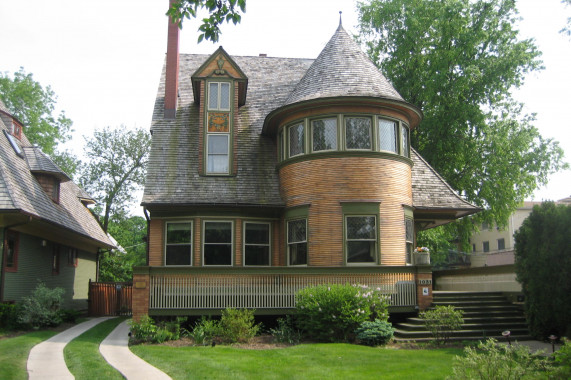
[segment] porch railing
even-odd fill
[[[295,293],[304,287],[321,284],[359,284],[368,286],[390,296],[390,306],[416,306],[416,293],[415,276],[412,270],[402,266],[401,271],[389,270],[378,268],[309,268],[305,271],[298,269],[287,270],[282,268],[268,268],[257,270],[251,268],[222,270],[194,270],[200,268],[192,268],[191,273],[178,271],[169,272],[164,268],[158,273],[150,272],[150,284],[149,305],[150,309],[219,309],[229,308],[282,309],[295,308]]]

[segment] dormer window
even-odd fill
[[[209,93],[208,98],[208,110],[221,110],[230,111],[230,82],[210,82],[208,89]]]

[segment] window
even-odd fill
[[[497,239],[498,250],[504,250],[505,248],[505,239],[503,238],[499,238],[501,239]]]
[[[489,229],[489,225],[488,222],[483,222],[482,225],[482,230],[487,230]]]
[[[397,135],[398,131],[397,126],[397,122],[389,120],[383,119],[378,119],[378,131],[379,145],[379,149],[383,151],[389,151],[394,153],[398,153],[397,144]]]
[[[410,157],[409,134],[409,131],[407,127],[403,125],[401,125],[401,154],[406,157]]]
[[[230,82],[209,82],[209,86],[208,88],[209,92],[208,97],[208,110],[223,110],[230,111]]]
[[[23,158],[24,157],[22,149],[20,147],[16,141],[16,139],[6,130],[3,131],[10,144],[15,152],[18,156]]]
[[[290,265],[307,265],[307,219],[299,219],[297,220],[288,221],[287,225],[288,263]]]
[[[56,244],[54,244],[52,248],[52,275],[59,275],[60,261],[60,246]]]
[[[472,252],[476,252],[476,244],[474,244],[476,243],[472,244]]]
[[[414,231],[413,220],[409,218],[405,218],[405,230],[406,252],[406,264],[412,264],[412,258],[414,239]]]
[[[232,265],[233,227],[232,229],[233,223],[226,221],[205,221],[204,224],[203,261],[203,265],[223,265],[228,266]]]
[[[192,237],[193,235],[191,222],[167,222],[166,227],[165,261],[165,265],[192,265]]]
[[[246,222],[244,225],[244,264],[247,266],[270,266],[270,223],[260,223]]]
[[[375,263],[376,241],[376,216],[346,216],[346,241],[347,263]]]
[[[15,231],[7,231],[5,239],[5,259],[4,264],[6,272],[16,272],[17,270],[18,259],[19,243],[19,233]]]
[[[489,250],[489,241],[485,241],[484,243],[483,241],[483,252],[489,252],[490,248]]]
[[[371,119],[364,117],[347,117],[345,120],[345,126],[346,148],[349,149],[354,149],[371,150]]]
[[[78,261],[78,253],[77,249],[73,248],[68,248],[67,259],[67,264],[68,266],[77,267]]]
[[[312,149],[314,152],[321,151],[333,150],[337,150],[337,118],[328,118],[324,119],[316,120],[312,121]]]
[[[289,157],[291,157],[305,153],[304,145],[305,139],[304,123],[300,123],[295,125],[288,127]]]
[[[231,112],[230,102],[231,86],[229,82],[208,82],[208,104],[207,123],[206,146],[206,174],[229,174],[230,170]]]

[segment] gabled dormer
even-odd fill
[[[220,47],[201,65],[191,78],[194,96],[194,102],[200,109],[199,113],[200,117],[200,174],[214,176],[223,176],[234,175],[237,169],[237,165],[233,155],[236,150],[234,135],[238,107],[245,105],[248,79],[233,59]]]
[[[70,178],[48,157],[41,151],[39,147],[24,147],[25,156],[31,173],[32,173],[44,191],[54,203],[59,203],[60,197],[60,183],[70,181]]]

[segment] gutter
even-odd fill
[[[30,223],[33,218],[29,216],[27,221],[10,225],[3,227],[3,232],[2,239],[3,237],[0,259],[1,270],[0,271],[1,275],[0,276],[0,302],[4,302],[4,289],[5,273],[5,269],[4,260],[5,262],[6,237],[7,231],[12,228]]]
[[[146,245],[146,266],[150,265],[149,264],[149,250],[150,230],[150,219],[147,208],[145,207],[143,207],[144,216],[145,216],[147,222],[147,226]]]

